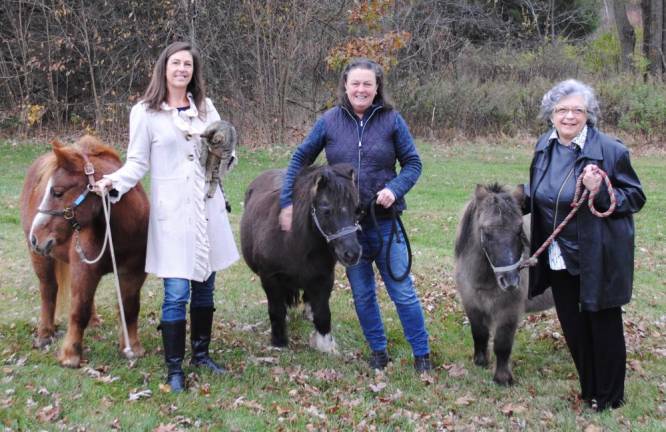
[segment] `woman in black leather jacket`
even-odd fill
[[[539,138],[530,169],[530,179],[524,211],[531,213],[532,254],[544,242],[570,211],[578,177],[583,173],[583,185],[591,191],[598,190],[594,203],[596,209],[602,213],[610,207],[609,193],[596,167],[606,172],[615,191],[616,208],[608,218],[597,218],[584,203],[545,253],[541,255],[536,266],[530,268],[530,297],[536,296],[552,285],[558,318],[579,375],[581,398],[598,411],[623,405],[626,355],[621,306],[630,302],[633,282],[634,243],[633,214],[642,208],[646,200],[639,180],[630,162],[628,149],[618,140],[602,133],[595,128],[599,114],[599,105],[592,88],[576,80],[567,80],[557,84],[543,97],[540,116],[552,125],[551,129]]]

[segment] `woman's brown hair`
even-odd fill
[[[203,77],[201,59],[199,52],[190,42],[174,42],[166,47],[159,56],[154,66],[151,80],[143,96],[143,100],[148,106],[148,110],[158,111],[162,103],[166,101],[168,92],[166,84],[166,67],[168,59],[174,54],[180,51],[187,51],[192,55],[193,61],[193,71],[192,78],[187,87],[187,91],[191,93],[200,116],[205,116],[206,112],[205,99],[205,85]]]
[[[351,104],[347,96],[345,87],[349,73],[355,69],[364,69],[372,71],[375,75],[377,87],[377,91],[373,101],[373,105],[382,105],[384,110],[392,110],[393,106],[388,96],[384,87],[384,72],[382,67],[376,62],[366,58],[357,58],[351,60],[345,67],[342,72],[340,78],[337,91],[338,95],[338,103],[351,111]]]

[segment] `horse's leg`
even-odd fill
[[[131,353],[125,351],[126,346],[122,326],[119,315],[119,322],[120,326],[119,331],[119,347],[126,357],[131,358],[143,356],[145,351],[138,337],[138,317],[140,309],[140,290],[146,278],[146,274],[141,266],[135,269],[124,272],[119,276],[122,296],[125,319],[130,343]]]
[[[92,308],[92,304],[97,286],[101,278],[101,274],[93,267],[84,267],[79,265],[71,267],[72,274],[77,276],[72,280],[71,291],[71,301],[68,328],[58,359],[63,366],[76,368],[80,366],[82,351],[82,340],[84,331],[88,324],[91,316]]]
[[[511,369],[510,360],[513,343],[518,321],[518,314],[509,314],[512,316],[507,316],[502,320],[498,322],[493,342],[493,346],[496,359],[496,367],[493,380],[500,385],[512,385],[514,381]]]
[[[330,295],[332,290],[334,279],[333,272],[332,274],[310,281],[306,286],[312,311],[315,330],[310,337],[310,345],[314,348],[322,352],[329,353],[337,353],[337,345],[331,334],[331,316],[329,304]]]
[[[482,310],[479,308],[470,308],[465,311],[468,317],[471,325],[471,329],[474,343],[474,363],[478,366],[487,367],[489,362],[488,357],[488,344],[490,333],[490,317],[487,312]]]
[[[55,335],[55,326],[54,319],[58,287],[56,280],[54,265],[54,259],[40,256],[34,254],[30,254],[34,270],[39,280],[40,288],[41,305],[40,310],[40,318],[36,337],[33,344],[36,348],[42,348],[53,342]]]
[[[287,309],[286,307],[285,290],[280,283],[280,279],[276,277],[263,277],[262,275],[261,280],[262,286],[267,296],[268,304],[268,311],[271,324],[271,345],[278,347],[286,347],[288,344],[288,340],[285,321]]]

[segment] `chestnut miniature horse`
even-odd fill
[[[93,264],[83,263],[83,256],[92,259],[98,255],[104,243],[106,225],[101,198],[91,191],[93,183],[103,175],[117,170],[122,164],[116,152],[93,137],[85,135],[74,146],[65,146],[55,140],[52,144],[52,152],[41,156],[29,167],[20,200],[22,226],[29,246],[32,263],[40,283],[41,311],[35,346],[41,348],[51,343],[55,335],[54,316],[57,302],[65,298],[68,289],[71,293],[68,327],[58,358],[62,366],[79,367],[81,362],[83,334],[94,312],[94,294],[102,276],[113,271],[110,253],[107,248],[100,260]],[[144,270],[149,212],[149,203],[142,186],[138,185],[111,207],[110,223],[131,350],[136,356],[145,354],[137,335],[137,321],[140,305],[140,289],[146,277]],[[120,349],[124,351],[125,345],[121,330]]]

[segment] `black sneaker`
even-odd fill
[[[414,366],[415,370],[419,373],[427,372],[432,370],[432,366],[429,354],[424,355],[420,356],[414,356]]]
[[[369,364],[372,369],[376,369],[383,370],[387,365],[390,359],[386,350],[380,351],[373,351],[368,361]]]

